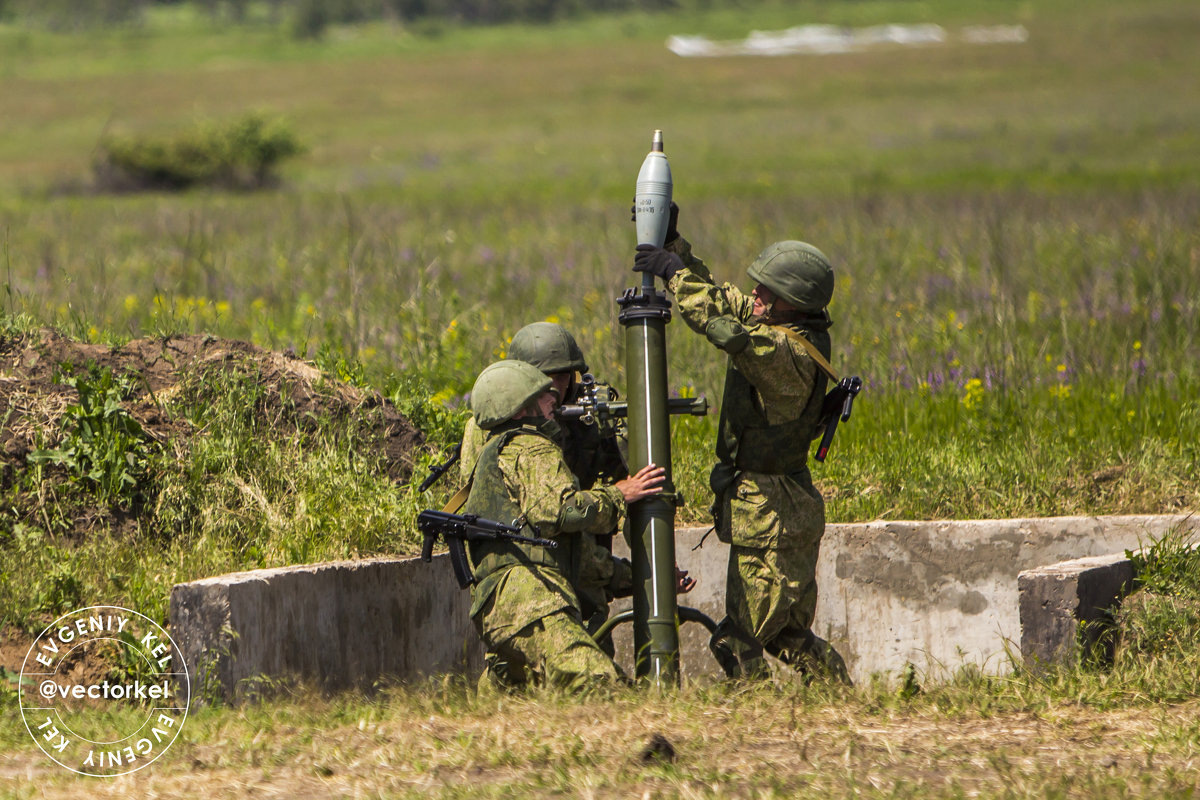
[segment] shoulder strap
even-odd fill
[[[824,372],[829,376],[834,383],[837,383],[840,379],[828,361],[818,350],[815,345],[800,333],[783,325],[774,327],[802,345],[807,352],[821,369]]]
[[[454,494],[442,509],[443,512],[456,513],[464,505],[470,494],[474,479],[475,471],[478,467],[480,458],[477,459],[470,478],[465,485]],[[518,429],[514,428],[497,433],[493,436],[502,438],[500,442],[494,446],[501,450],[517,434]],[[485,447],[492,445],[493,437],[489,437]]]
[[[452,513],[457,513],[458,511],[466,501],[470,493],[473,482],[473,475],[471,480],[470,480],[454,494],[442,509],[443,512]]]

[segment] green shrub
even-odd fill
[[[317,39],[321,38],[332,21],[331,11],[322,0],[300,0],[295,4],[294,16],[292,23],[292,35],[298,39]]]
[[[1163,596],[1172,596],[1200,600],[1200,553],[1194,533],[1180,528],[1175,528],[1150,545],[1136,552],[1126,552],[1133,563],[1140,588],[1144,591]]]
[[[288,126],[280,120],[269,121],[253,113],[226,125],[204,123],[171,139],[154,139],[142,137],[110,136],[101,141],[94,167],[97,187],[110,191],[181,190],[196,186],[210,186],[233,189],[257,189],[277,182],[276,168],[284,159],[303,153],[303,147]]]
[[[96,369],[93,365],[83,376],[63,376],[60,382],[77,390],[79,403],[68,405],[62,419],[64,438],[57,448],[33,450],[28,456],[28,462],[35,465],[50,464],[63,466],[78,480],[93,489],[104,502],[122,505],[137,497],[145,473],[150,442],[139,423],[121,405],[132,389],[135,380],[127,376],[115,377],[110,369]]]

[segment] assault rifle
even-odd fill
[[[446,542],[455,576],[461,588],[467,588],[476,582],[464,546],[464,541],[501,540],[538,545],[552,548],[557,547],[557,542],[549,539],[525,536],[520,533],[528,524],[523,516],[510,525],[469,514],[460,515],[442,511],[426,510],[418,515],[418,528],[424,537],[421,556],[423,561],[430,563],[434,544],[440,534]],[[535,534],[539,532],[536,527],[530,526]]]
[[[838,423],[848,421],[851,415],[853,401],[862,388],[862,381],[857,375],[841,379],[833,389],[824,396],[821,418],[817,429],[824,428],[824,432],[815,457],[816,461],[824,461],[830,448]]]

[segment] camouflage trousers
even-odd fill
[[[582,690],[620,680],[620,671],[610,657],[599,648],[581,622],[576,597],[563,577],[553,570],[519,567],[510,568],[472,620],[487,650],[487,667],[491,679],[505,686],[518,687],[535,684]]]
[[[761,659],[762,649],[799,668],[812,656],[816,641],[811,630],[817,599],[816,566],[824,524],[824,503],[806,471],[794,476],[743,473],[721,493],[716,511],[718,537],[730,545],[726,590],[726,615],[713,638],[714,653],[730,672],[733,658],[740,663],[740,674],[756,673],[766,668]]]
[[[598,541],[599,537],[585,536],[579,579],[575,587],[580,604],[583,622],[589,633],[595,634],[609,617],[609,605],[615,597],[629,596],[632,592],[632,568],[629,560],[613,556],[610,549]],[[608,638],[600,645],[608,655],[613,656],[612,640]]]

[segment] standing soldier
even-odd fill
[[[836,653],[810,631],[817,599],[815,570],[825,519],[823,498],[813,484],[806,458],[821,412],[827,376],[817,362],[827,362],[832,346],[827,332],[832,323],[826,309],[833,293],[834,275],[828,260],[817,248],[799,241],[781,241],[766,248],[747,270],[757,285],[748,297],[728,282],[718,287],[706,265],[692,254],[690,244],[676,232],[677,207],[672,204],[670,225],[664,249],[640,244],[633,269],[657,274],[666,281],[685,323],[729,356],[719,422],[718,461],[709,479],[715,498],[713,513],[718,538],[730,545],[726,593],[726,614],[712,640],[713,652],[730,675],[753,676],[766,674],[763,649],[802,672],[827,663],[840,673]]]
[[[581,349],[572,335],[560,324],[536,321],[518,330],[510,343],[507,357],[534,365],[550,379],[560,405],[577,402],[584,388],[576,377],[589,371]],[[612,537],[618,523],[614,522],[613,528],[599,535],[584,534],[581,538],[583,550],[576,589],[586,627],[594,633],[608,617],[608,606],[614,597],[627,596],[632,592],[632,570],[629,560],[612,556]],[[560,421],[563,457],[582,489],[589,490],[598,485],[612,484],[629,476],[616,428],[611,420],[589,424],[577,419]],[[487,435],[474,421],[468,421],[461,450],[460,467],[464,479],[469,478]],[[609,399],[607,386],[595,385],[595,389],[605,400]]]
[[[619,670],[583,627],[576,589],[585,535],[611,532],[625,504],[659,493],[666,471],[652,464],[631,477],[585,492],[564,461],[552,413],[557,401],[550,378],[526,362],[505,359],[482,370],[470,394],[475,423],[489,435],[475,464],[464,512],[503,522],[518,520],[559,544],[554,548],[504,541],[472,541],[469,546],[477,582],[472,588],[471,616],[487,649],[491,676],[502,684],[513,686],[541,683],[578,689],[618,678]]]

